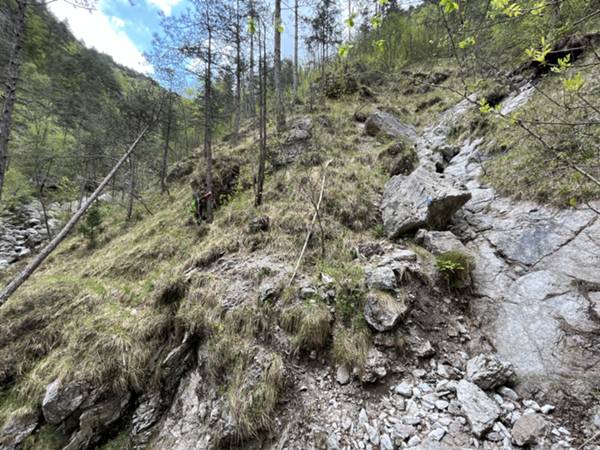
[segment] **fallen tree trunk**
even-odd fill
[[[43,262],[58,246],[67,236],[87,210],[100,195],[104,189],[114,176],[122,165],[129,157],[133,152],[149,128],[147,125],[126,152],[119,160],[108,175],[104,179],[94,192],[84,203],[71,218],[63,228],[44,248],[24,270],[15,278],[10,282],[0,294],[0,308],[7,300],[34,272]]]

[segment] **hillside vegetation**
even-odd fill
[[[32,201],[65,204],[87,197],[144,125],[152,121],[154,128],[112,184],[109,197],[95,204],[80,226],[0,309],[0,438],[0,449],[98,449],[185,448],[191,442],[204,448],[302,448],[304,426],[314,448],[336,448],[318,425],[322,407],[335,409],[339,425],[348,403],[361,415],[379,402],[397,402],[385,414],[419,418],[414,431],[430,438],[439,414],[468,415],[457,427],[469,436],[459,443],[447,423],[436,445],[500,448],[504,439],[499,422],[507,425],[518,448],[585,448],[595,431],[588,416],[597,405],[593,368],[571,389],[558,375],[539,388],[521,372],[503,366],[477,386],[504,400],[490,409],[530,398],[557,400],[558,414],[543,427],[545,440],[516,440],[518,418],[532,412],[519,404],[517,418],[502,409],[480,431],[464,405],[450,414],[472,355],[497,351],[485,327],[494,315],[478,316],[483,304],[501,300],[477,289],[557,270],[542,265],[598,222],[591,213],[600,198],[599,57],[600,3],[592,1],[442,1],[399,10],[385,1],[369,13],[352,40],[338,44],[338,54],[301,73],[296,99],[289,79],[284,82],[285,128],[278,130],[274,69],[262,60],[258,117],[242,106],[238,131],[227,132],[235,116],[232,74],[215,76],[214,109],[203,92],[189,97],[113,63],[109,57],[85,48],[42,7],[30,10],[21,100],[16,109],[9,170],[0,207],[13,212]],[[403,181],[427,169],[436,189],[472,190],[474,202],[458,205],[438,228],[428,221],[398,235],[386,229],[383,208],[391,179]],[[531,239],[511,253],[514,236],[480,237],[500,223],[492,202],[503,195],[509,200],[498,216],[520,210],[522,201],[533,202],[551,216],[585,216],[585,226],[557,225],[562,242],[546,252],[547,241]],[[550,304],[573,291],[590,306],[599,289],[586,267],[581,277],[559,282],[539,282],[531,292],[549,292],[540,302]],[[48,387],[58,381],[81,395],[80,401],[57,420],[48,420]],[[168,175],[161,169],[168,119],[160,105],[174,98],[175,131],[167,144]],[[558,327],[575,334],[581,311],[567,298]],[[211,192],[213,220],[200,220],[194,185]],[[443,391],[452,401],[412,411],[409,403]],[[0,286],[6,286],[31,260],[27,258],[0,269]],[[33,426],[13,448],[6,437],[15,423]],[[478,169],[453,182],[460,157],[475,147],[465,158]],[[421,228],[446,235],[453,248],[435,248]],[[379,307],[395,322],[379,330],[368,313]],[[375,443],[367,427],[354,435],[373,448],[384,448],[383,431]],[[587,329],[564,340],[594,339],[598,316]],[[375,279],[379,269],[391,271],[394,287],[385,286],[386,278]],[[364,424],[349,415],[352,426],[335,432],[351,434]],[[401,394],[401,384],[415,377],[415,391]],[[396,439],[391,448],[406,448],[412,435]],[[526,235],[554,232],[554,224]],[[393,118],[393,125],[376,123],[376,117]],[[257,18],[258,33],[272,32]],[[266,174],[263,187],[258,180],[262,162]],[[552,437],[547,429],[572,430]],[[310,393],[315,403],[302,403]]]

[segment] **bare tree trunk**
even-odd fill
[[[67,236],[87,210],[99,196],[123,164],[133,152],[149,128],[147,125],[134,142],[125,153],[100,184],[94,192],[71,218],[60,232],[34,259],[16,278],[12,280],[0,294],[0,306],[2,306],[6,301],[33,273]]]
[[[26,12],[28,4],[28,0],[17,0],[17,10],[15,14],[13,34],[13,42],[7,68],[7,75],[4,96],[4,102],[0,119],[0,199],[1,199],[5,176],[8,164],[8,145],[12,122],[12,114],[16,99],[16,93],[22,61],[22,54],[24,38]]]
[[[161,193],[164,194],[167,190],[167,183],[166,183],[168,163],[168,155],[170,143],[172,120],[172,93],[170,89],[167,96],[169,96],[168,103],[167,120],[164,145],[163,152],[161,170]]]
[[[282,25],[281,14],[281,0],[275,0],[275,18],[274,49],[274,79],[276,95],[276,125],[279,132],[283,131],[285,124],[285,117],[281,79],[281,34],[280,29]]]
[[[262,203],[264,186],[266,158],[266,140],[267,138],[266,119],[266,45],[265,40],[266,30],[262,34],[263,42],[261,43],[259,34],[259,121],[260,150],[258,171],[256,181],[255,206],[259,207]]]
[[[255,95],[254,62],[254,33],[250,33],[250,45],[249,78],[250,116],[255,118],[256,114],[256,99]],[[256,20],[256,16],[254,8],[254,1],[252,0],[250,2],[250,16],[251,20]]]
[[[240,0],[236,0],[236,22],[235,29],[236,51],[236,83],[235,106],[234,129],[234,137],[233,141],[236,146],[239,142],[240,127],[241,117],[241,75],[242,71],[241,52],[241,25],[240,4]]]
[[[294,56],[293,79],[293,95],[294,103],[297,103],[298,99],[299,67],[299,0],[295,0],[294,7]]]
[[[204,112],[205,116],[204,121],[204,150],[206,165],[206,192],[213,194],[208,197],[207,202],[207,221],[211,223],[213,216],[214,195],[213,191],[212,164],[212,29],[210,23],[210,19],[207,11],[208,35],[208,47],[207,62],[205,72],[205,93]]]

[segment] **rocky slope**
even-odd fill
[[[446,112],[421,134],[388,112],[376,111],[355,127],[361,135],[355,143],[364,159],[376,157],[381,147],[378,141],[382,134],[414,147],[419,162],[405,165],[384,187],[381,208],[386,239],[361,241],[352,249],[361,271],[361,309],[358,318],[369,330],[352,325],[350,338],[339,339],[349,288],[340,278],[321,270],[317,278],[300,273],[292,287],[288,285],[295,257],[260,247],[270,226],[266,218],[251,221],[245,239],[253,249],[251,256],[239,254],[223,246],[210,249],[186,265],[154,294],[173,328],[178,326],[174,318],[184,314],[197,329],[176,330],[153,356],[153,382],[140,387],[120,389],[58,379],[46,386],[39,411],[16,411],[2,427],[0,449],[16,449],[42,426],[55,425],[67,439],[61,447],[70,450],[99,447],[149,449],[267,448],[272,449],[505,449],[518,448],[561,449],[594,448],[600,422],[600,408],[594,395],[599,374],[597,346],[600,294],[599,266],[600,222],[590,209],[557,210],[501,197],[480,181],[482,168],[481,141],[466,141],[457,146],[447,144],[452,123],[474,106],[467,98]],[[451,251],[471,256],[473,271],[450,289],[436,265],[436,257]],[[294,132],[294,158],[306,151],[312,128],[302,119],[303,135]],[[502,104],[507,112],[522,106],[532,91],[527,84]],[[203,330],[216,313],[220,317],[207,334]],[[328,350],[333,335],[334,360]]]

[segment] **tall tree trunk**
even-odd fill
[[[206,192],[213,194],[207,198],[207,221],[211,223],[213,216],[214,195],[213,191],[212,164],[212,29],[210,24],[208,27],[208,43],[207,62],[205,72],[205,78],[204,117],[204,150],[206,166]],[[211,24],[207,11],[207,23]]]
[[[261,45],[260,34],[259,36],[259,123],[260,149],[258,171],[256,179],[255,206],[259,207],[262,203],[264,185],[266,158],[266,138],[267,140],[266,131],[266,69],[266,46],[265,41],[266,29],[262,34],[263,41]]]
[[[250,108],[250,116],[255,118],[256,114],[256,102],[254,68],[254,33],[250,33],[250,52],[249,59],[250,57],[249,66],[249,94],[250,100],[249,104]],[[256,17],[254,6],[254,1],[250,0],[250,19],[254,21]]]
[[[167,192],[167,183],[166,183],[168,163],[168,155],[170,144],[171,131],[172,121],[172,93],[169,89],[168,96],[168,102],[167,121],[165,133],[165,139],[163,151],[161,170],[161,194]]]
[[[26,12],[28,4],[28,0],[17,0],[17,10],[14,17],[13,41],[7,66],[7,73],[4,97],[4,102],[0,119],[0,199],[1,199],[5,176],[8,164],[8,147],[10,131],[11,131],[13,109],[16,101],[16,93],[22,62],[22,55],[24,39]]]
[[[6,301],[33,273],[67,236],[75,226],[86,211],[100,195],[104,189],[130,155],[131,155],[149,128],[150,127],[146,127],[104,179],[93,193],[70,219],[57,236],[52,239],[52,240],[16,278],[12,280],[0,294],[0,306],[2,306]]]
[[[239,142],[239,138],[241,117],[241,95],[242,91],[241,82],[242,65],[241,58],[241,23],[240,4],[240,0],[236,0],[236,27],[235,31],[236,51],[236,83],[235,106],[234,129],[234,143],[236,146]]]
[[[285,117],[281,79],[281,35],[280,28],[282,27],[281,10],[281,0],[275,0],[274,39],[274,79],[276,95],[276,125],[279,132],[283,131],[285,124]]]
[[[298,102],[298,94],[299,72],[299,0],[295,0],[294,7],[294,56],[293,79],[293,93],[294,103]]]

